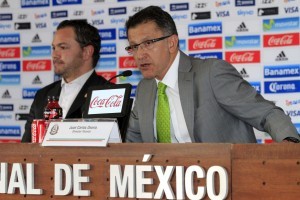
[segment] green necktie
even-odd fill
[[[157,138],[159,143],[171,143],[170,126],[170,112],[168,98],[165,92],[167,87],[166,85],[160,82],[158,84],[158,102],[156,114],[156,120]]]

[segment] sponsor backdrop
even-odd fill
[[[141,76],[132,57],[128,56],[124,48],[127,44],[126,35],[124,24],[128,17],[149,5],[158,5],[171,14],[177,25],[180,38],[180,49],[192,56],[200,58],[217,58],[226,60],[234,65],[244,78],[252,84],[254,88],[266,98],[273,101],[284,109],[285,113],[290,117],[300,133],[300,73],[299,22],[299,0],[181,0],[147,1],[111,0],[0,0],[0,138],[0,142],[19,142],[23,132],[26,117],[35,94],[38,89],[58,79],[54,74],[51,59],[51,45],[53,33],[60,22],[66,19],[85,19],[91,24],[98,28],[102,39],[101,57],[96,70],[107,79],[127,69],[133,70],[133,75],[128,78],[120,78],[115,81],[121,83],[130,82],[134,87],[132,95]],[[257,133],[259,142],[264,143],[272,142],[266,133]]]

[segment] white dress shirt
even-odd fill
[[[82,75],[76,79],[68,83],[63,80],[65,79],[62,79],[61,84],[61,91],[59,99],[59,104],[62,108],[63,112],[63,119],[65,118],[70,108],[78,94],[82,87],[93,72],[95,70],[93,69],[88,72]]]
[[[180,52],[178,51],[177,55],[174,61],[161,82],[167,85],[166,94],[168,97],[169,104],[170,108],[171,122],[171,137],[172,143],[181,143],[192,142],[189,134],[184,116],[182,108],[179,94],[178,81],[178,70],[179,64]],[[156,125],[156,115],[157,103],[158,99],[156,94],[155,106],[154,119],[154,133],[156,140],[157,138]],[[159,80],[156,79],[157,85],[159,81]]]

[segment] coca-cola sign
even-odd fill
[[[23,63],[23,71],[50,71],[51,69],[51,60],[24,60]]]
[[[88,115],[89,114],[98,114],[117,113],[121,113],[124,100],[125,92],[125,88],[113,88],[115,89],[111,89],[93,90],[89,101]]]
[[[203,38],[189,39],[188,44],[189,42],[189,50],[192,51],[196,50],[213,49],[222,49],[222,37],[210,37],[208,38]]]
[[[123,57],[120,57],[119,60],[119,67],[122,68],[137,68],[136,62],[135,61],[133,57],[131,56],[127,56]]]
[[[226,61],[230,62],[231,63],[259,63],[260,61],[260,51],[235,51],[233,52],[225,52],[225,57]]]
[[[91,100],[89,108],[103,108],[116,107],[120,107],[121,104],[124,96],[122,95],[113,95],[108,98],[101,98],[97,96]]]
[[[288,33],[284,34],[280,34],[268,35],[264,35],[264,40],[263,38],[264,43],[264,47],[268,47],[291,46],[299,45],[299,33]]]
[[[20,58],[20,47],[11,47],[9,48],[0,48],[0,58]]]

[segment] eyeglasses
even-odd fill
[[[127,46],[125,49],[128,53],[129,54],[131,55],[137,52],[140,45],[142,49],[150,50],[154,47],[154,43],[165,39],[173,35],[169,35],[167,36],[162,37],[149,40],[147,40],[138,44]]]

